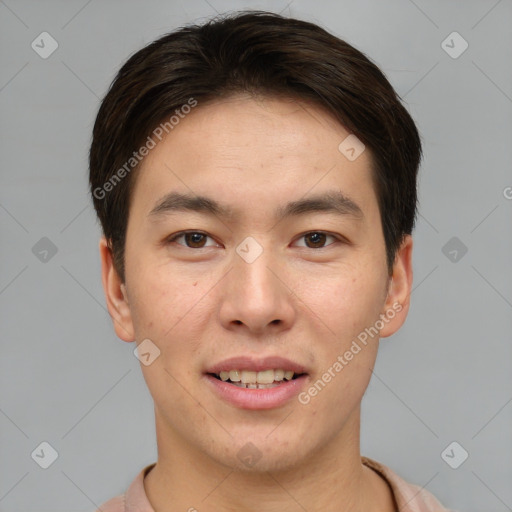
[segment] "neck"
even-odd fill
[[[300,464],[283,470],[258,472],[253,470],[240,471],[218,463],[203,452],[189,445],[163,426],[162,418],[156,415],[158,451],[158,462],[146,477],[144,483],[147,496],[156,512],[173,512],[178,510],[208,512],[222,510],[227,512],[243,510],[249,512],[265,511],[269,512],[322,511],[350,512],[395,511],[394,502],[388,485],[372,470],[362,465],[359,444],[360,407],[356,409],[338,435],[305,459]]]

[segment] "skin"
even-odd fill
[[[217,397],[205,383],[203,373],[209,365],[233,356],[282,355],[307,367],[309,388],[348,349],[355,338],[399,302],[401,310],[381,328],[380,337],[388,337],[399,329],[407,317],[412,281],[412,238],[407,235],[396,257],[391,278],[387,272],[384,239],[375,191],[371,182],[371,153],[367,150],[351,162],[337,148],[349,133],[323,109],[300,100],[238,96],[197,106],[144,159],[134,188],[127,229],[124,284],[116,271],[105,239],[101,240],[102,277],[109,310],[118,336],[126,342],[150,339],[162,352],[150,366],[140,365],[154,401],[159,461],[143,482],[149,499],[156,512],[195,509],[205,511],[394,511],[396,506],[387,483],[375,472],[360,463],[360,405],[377,356],[379,336],[375,336],[306,406],[295,398],[275,409],[253,411],[236,408]],[[286,202],[333,190],[343,192],[359,205],[365,217],[360,219],[322,211],[275,221],[274,210]],[[226,219],[195,212],[149,215],[156,203],[170,191],[208,196],[236,210],[236,216]],[[262,254],[250,265],[236,253],[237,246],[250,235],[264,248]],[[249,440],[262,456],[252,468],[245,467],[236,455]],[[180,239],[165,243],[169,236],[185,229],[204,232],[210,238]],[[320,231],[340,237],[312,238],[303,235]]]

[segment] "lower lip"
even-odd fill
[[[217,395],[224,400],[239,408],[257,410],[276,408],[285,404],[292,398],[300,393],[305,384],[307,378],[306,374],[290,381],[286,381],[272,388],[260,389],[254,389],[242,388],[216,378],[211,375],[205,374],[206,379],[213,388]]]

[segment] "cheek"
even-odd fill
[[[178,273],[167,270],[158,272],[140,272],[132,283],[131,311],[137,340],[150,339],[160,350],[160,356],[149,366],[141,366],[144,377],[154,401],[162,411],[182,411],[178,416],[186,417],[188,408],[198,406],[183,389],[180,383],[192,381],[197,372],[196,366],[204,341],[205,323],[212,317],[207,310],[207,292],[210,287],[205,280],[180,278]]]
[[[318,325],[326,335],[321,337],[324,343],[318,343],[315,349],[319,364],[319,371],[314,377],[319,391],[323,396],[319,403],[334,403],[343,408],[357,403],[367,387],[376,358],[378,346],[378,335],[368,336],[369,329],[377,322],[383,304],[382,281],[383,277],[375,272],[353,271],[344,278],[326,281],[309,295],[307,304],[315,314],[321,321]]]
[[[382,277],[373,272],[352,271],[338,271],[338,279],[331,273],[320,283],[303,278],[299,295],[310,309],[314,313],[321,319],[334,341],[338,340],[345,343],[358,335],[364,329],[375,322],[379,315],[384,299],[382,292]]]
[[[162,351],[171,352],[175,355],[185,350],[189,352],[195,350],[199,344],[200,333],[204,330],[203,325],[211,316],[207,310],[208,306],[208,291],[210,287],[205,279],[191,279],[183,277],[180,273],[167,268],[160,267],[150,272],[140,271],[131,283],[130,306],[137,339],[149,338],[157,344]]]

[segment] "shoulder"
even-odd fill
[[[96,512],[125,512],[125,495],[120,495],[109,500],[103,504],[98,508]]]
[[[125,493],[113,498],[101,505],[96,512],[154,512],[154,511],[149,502],[144,487],[144,478],[147,474],[157,463],[152,463],[142,469],[131,483]]]
[[[379,473],[387,482],[392,490],[400,512],[452,512],[440,503],[437,498],[425,489],[417,485],[409,483],[404,480],[388,467],[378,462],[366,457],[362,457],[362,463]]]

